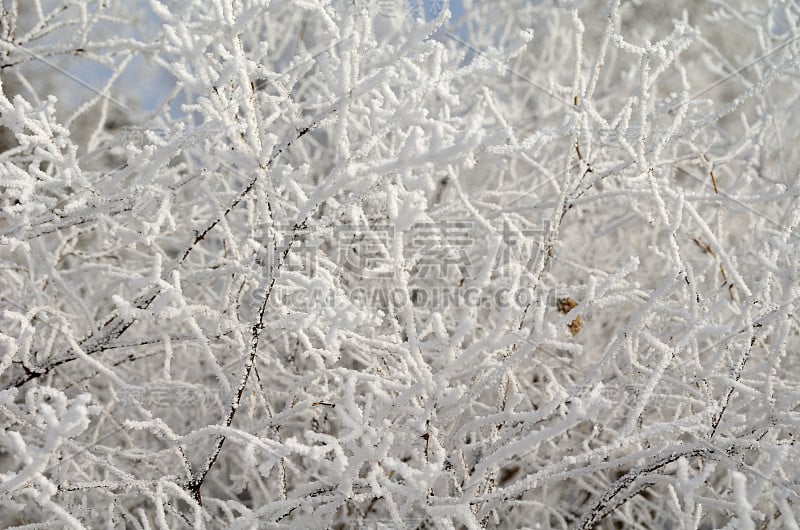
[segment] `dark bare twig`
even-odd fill
[[[753,333],[749,342],[749,344],[744,350],[737,363],[734,367],[732,377],[734,381],[729,387],[723,400],[721,408],[719,412],[714,419],[712,423],[712,431],[708,438],[713,438],[717,431],[719,425],[728,405],[736,384],[739,380],[742,372],[751,352],[756,339],[755,333]]]
[[[266,311],[276,280],[274,271],[266,289],[264,298],[260,306],[257,323],[252,326],[251,345],[248,359],[243,373],[226,415],[223,423],[225,427],[230,427],[240,404],[241,398],[255,363],[261,332],[265,328],[264,319]],[[200,490],[205,478],[217,460],[226,438],[223,434],[217,438],[216,442],[203,467],[185,486],[197,502],[202,505]],[[275,271],[284,263],[292,247],[297,240],[300,232],[306,227],[306,220],[301,223],[297,223],[293,228],[293,236],[284,249],[282,253],[280,261],[276,264]]]
[[[577,530],[589,530],[608,514],[614,511],[642,489],[634,488],[621,498],[616,499],[619,494],[631,486],[633,486],[640,477],[658,470],[682,458],[701,457],[710,457],[715,454],[716,450],[703,446],[679,451],[674,451],[662,456],[651,462],[642,465],[630,471],[611,485],[606,491],[579,520],[573,528]],[[728,452],[732,451],[733,445],[724,451]]]

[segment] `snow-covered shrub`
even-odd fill
[[[5,526],[97,528],[797,528],[800,455],[795,442],[800,419],[797,296],[800,291],[798,227],[800,7],[792,2],[589,3],[512,0],[413,3],[373,0],[10,1],[3,2],[0,48],[0,209],[0,418],[0,522]]]

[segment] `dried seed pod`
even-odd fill
[[[557,300],[557,308],[561,313],[566,314],[578,305],[576,301],[569,297],[564,297]]]
[[[562,314],[566,314],[578,305],[576,301],[569,297],[564,297],[557,300],[557,308]],[[572,335],[575,336],[579,332],[582,327],[582,321],[581,317],[577,317],[569,323],[568,327]]]

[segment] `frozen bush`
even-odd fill
[[[0,315],[0,522],[5,526],[96,528],[797,528],[800,455],[795,442],[800,419],[797,297],[800,290],[798,227],[800,8],[792,2],[587,3],[516,0],[410,3],[400,0],[187,0],[164,2],[6,0],[0,26],[0,252],[2,311]]]

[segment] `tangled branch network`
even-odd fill
[[[0,527],[11,528],[217,529],[304,528],[476,529],[480,528],[797,529],[800,518],[800,364],[797,307],[800,290],[800,4],[794,1],[647,2],[326,0],[3,0],[0,17]]]

